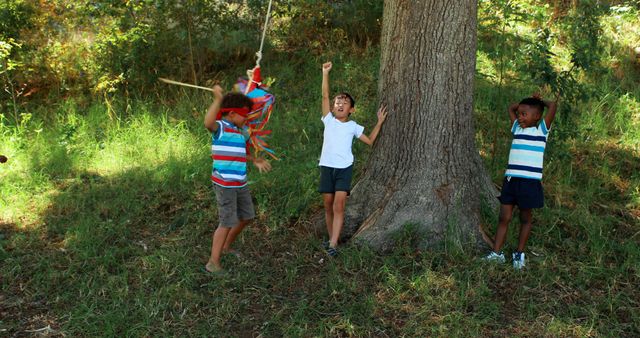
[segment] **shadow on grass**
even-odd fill
[[[184,266],[188,261],[195,271],[199,259],[206,254],[207,249],[195,250],[200,246],[210,244],[206,236],[211,234],[211,222],[216,213],[207,182],[193,182],[187,175],[194,164],[170,161],[161,166],[150,168],[134,168],[112,176],[102,176],[96,173],[82,172],[71,178],[54,180],[58,192],[52,197],[50,205],[41,216],[41,225],[32,229],[22,230],[2,225],[5,235],[2,254],[3,293],[9,296],[1,302],[4,315],[0,325],[6,332],[19,334],[49,326],[54,330],[65,327],[73,332],[85,334],[121,334],[132,318],[149,318],[142,304],[134,304],[140,300],[132,294],[151,292],[177,272],[171,266]]]
[[[627,334],[639,328],[632,309],[637,298],[633,242],[618,246],[626,235],[607,231],[610,220],[620,220],[615,214],[603,215],[589,206],[587,201],[608,201],[618,206],[628,202],[611,175],[594,175],[605,167],[637,180],[637,159],[622,149],[572,147],[569,141],[556,146],[549,167],[547,195],[552,198],[565,193],[559,201],[575,200],[574,207],[551,200],[538,219],[544,233],[533,230],[532,245],[543,248],[546,256],[532,260],[527,274],[517,274],[508,266],[488,266],[463,253],[452,255],[434,251],[417,251],[411,248],[412,235],[404,234],[399,249],[382,257],[366,249],[346,244],[337,259],[329,259],[321,249],[320,241],[310,234],[305,220],[268,228],[261,221],[248,227],[236,246],[244,255],[243,259],[225,256],[222,264],[230,270],[226,278],[211,278],[198,270],[207,258],[215,209],[206,180],[196,182],[187,174],[200,164],[170,161],[159,167],[131,169],[111,177],[85,171],[72,179],[58,181],[58,193],[42,217],[42,228],[28,232],[13,232],[3,241],[2,282],[2,329],[11,335],[22,335],[49,328],[51,334],[105,336],[112,335],[317,336],[351,336],[507,335],[588,335],[598,333]],[[584,157],[573,172],[559,154],[567,152],[570,164]],[[580,222],[582,215],[593,218],[588,223]],[[266,193],[263,186],[257,186],[258,195]]]
[[[45,331],[52,335],[214,335],[235,333],[241,336],[249,336],[265,327],[266,332],[282,332],[280,317],[271,328],[272,307],[286,300],[303,298],[306,290],[317,288],[317,283],[307,283],[296,293],[299,272],[314,278],[316,266],[312,264],[324,256],[300,222],[276,227],[264,225],[268,218],[275,215],[279,219],[297,210],[304,199],[291,187],[303,183],[289,179],[298,169],[295,159],[275,178],[253,176],[258,180],[252,187],[259,220],[248,227],[238,241],[238,248],[248,260],[239,260],[225,255],[222,263],[231,270],[231,279],[213,279],[199,270],[209,256],[213,226],[217,221],[215,202],[205,172],[211,164],[181,162],[170,158],[162,165],[146,168],[133,168],[114,175],[103,176],[95,172],[74,172],[73,167],[56,163],[70,159],[55,156],[47,161],[55,192],[50,199],[49,207],[40,215],[40,225],[24,229],[3,225],[2,254],[2,293],[9,296],[0,299],[0,309],[3,314],[0,329],[13,336]],[[290,311],[295,311],[296,303],[283,305]],[[269,204],[286,208],[271,210]],[[196,180],[193,173],[205,179]]]

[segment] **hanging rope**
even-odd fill
[[[266,15],[259,49],[256,54],[257,58],[255,67],[247,72],[248,77],[247,80],[240,78],[237,84],[239,90],[252,100],[253,104],[251,111],[247,117],[247,121],[245,125],[248,129],[250,137],[249,144],[254,150],[256,158],[259,152],[263,151],[274,159],[278,160],[273,150],[270,149],[264,137],[270,134],[271,130],[263,130],[269,120],[275,100],[275,96],[268,92],[268,88],[262,85],[261,68],[260,64],[262,57],[262,53],[267,30],[269,26],[269,22],[272,5],[273,0],[269,0],[269,2]]]
[[[260,66],[260,62],[262,57],[262,52],[264,44],[267,28],[268,30],[268,21],[269,23],[270,14],[272,6],[272,0],[270,0],[269,3],[264,25],[261,39],[260,48],[258,52],[256,54],[257,58],[256,62],[256,66]]]
[[[256,55],[257,56],[256,65],[250,72],[247,80],[240,78],[237,84],[239,90],[252,100],[253,106],[247,117],[246,125],[250,136],[249,143],[254,149],[256,157],[259,152],[263,151],[274,159],[279,160],[272,149],[270,149],[264,137],[270,134],[271,130],[264,130],[272,111],[275,100],[275,96],[268,92],[268,88],[262,85],[261,78],[260,62],[262,57],[262,52],[268,27],[273,0],[269,2],[261,39],[260,48]],[[212,91],[212,88],[205,87],[184,83],[163,78],[159,78],[160,81],[171,84]],[[216,116],[216,120],[222,117]]]

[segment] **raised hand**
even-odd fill
[[[332,68],[332,62],[327,62],[323,64],[322,67],[323,74],[328,74]]]
[[[217,100],[222,100],[223,96],[222,94],[223,90],[222,87],[216,84],[212,89],[212,90],[214,94],[214,98]]]

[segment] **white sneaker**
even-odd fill
[[[513,265],[514,269],[519,270],[521,270],[525,265],[525,253],[523,252],[514,252],[512,255]]]
[[[483,261],[505,263],[506,260],[505,259],[503,252],[500,252],[499,254],[493,251],[491,251],[488,255],[482,258]]]

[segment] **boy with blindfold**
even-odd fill
[[[224,273],[220,261],[222,254],[227,253],[239,256],[239,253],[230,247],[247,224],[255,217],[255,213],[250,192],[247,186],[247,161],[251,159],[260,172],[266,172],[272,169],[269,162],[261,158],[253,158],[247,150],[247,144],[249,137],[245,124],[253,103],[250,98],[240,93],[229,93],[223,96],[221,87],[217,85],[213,87],[214,99],[205,116],[204,125],[212,134],[212,144],[211,148],[213,163],[211,178],[218,206],[219,224],[213,235],[211,255],[204,268],[207,272],[219,275]]]

